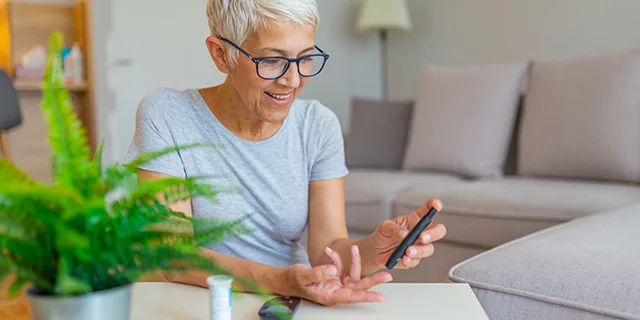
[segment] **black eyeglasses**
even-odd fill
[[[283,76],[288,70],[292,62],[298,65],[298,73],[303,77],[311,77],[320,73],[324,67],[329,57],[330,56],[316,46],[315,47],[321,54],[311,54],[292,59],[280,56],[270,56],[257,58],[252,56],[247,52],[226,38],[220,38],[220,39],[229,43],[253,61],[256,65],[256,71],[259,77],[266,80],[274,80]]]

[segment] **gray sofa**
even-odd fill
[[[640,318],[640,278],[634,277],[640,269],[640,232],[634,232],[640,221],[640,54],[635,51],[551,61],[527,61],[521,82],[503,81],[505,74],[491,78],[497,65],[482,68],[446,67],[425,69],[415,101],[381,101],[353,99],[351,131],[345,138],[345,150],[350,173],[345,179],[347,223],[351,238],[358,238],[371,233],[383,220],[410,213],[431,197],[443,200],[444,210],[434,221],[447,225],[448,235],[435,245],[436,253],[412,270],[393,270],[395,282],[465,282],[471,285],[491,319],[569,319]],[[489,81],[498,85],[488,85],[480,79],[488,73]],[[488,89],[496,99],[478,93]],[[473,97],[464,99],[466,89]],[[472,119],[461,119],[471,113]]]

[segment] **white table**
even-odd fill
[[[306,301],[301,302],[293,320],[309,320],[320,319],[324,320],[359,319],[373,320],[378,319],[460,319],[471,320],[488,318],[472,291],[467,284],[431,283],[386,283],[373,288],[385,296],[386,301],[381,303],[366,303],[325,307]],[[209,289],[169,283],[136,283],[133,287],[131,309],[131,320],[209,320]],[[233,319],[259,320],[258,310],[268,298],[253,294],[233,293]]]

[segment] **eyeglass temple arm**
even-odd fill
[[[252,60],[256,58],[253,57],[247,52],[229,40],[225,38],[219,38],[222,40],[230,44]]]

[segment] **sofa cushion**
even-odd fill
[[[350,119],[349,140],[346,146],[346,164],[352,168],[400,169],[403,162],[407,139],[409,125],[413,107],[413,101],[387,101],[353,98]]]
[[[533,62],[529,91],[526,96],[521,129],[518,160],[518,171],[520,175],[631,181],[640,182],[640,127],[637,122],[640,117],[640,52],[591,56],[564,60]]]
[[[637,229],[640,224],[640,204],[579,219],[535,233],[478,255],[457,265],[450,270],[449,277],[450,281],[470,284],[490,319],[594,319],[615,318],[640,319],[640,279],[637,275],[640,265],[640,234]]]
[[[414,109],[404,164],[404,169],[440,171],[473,178],[502,176],[511,136],[514,127],[519,98],[518,88],[526,74],[528,63],[519,63],[476,66],[428,66],[422,73],[420,88]]]
[[[400,214],[415,206],[428,195],[438,197],[443,201],[444,208],[441,214],[437,215],[433,222],[444,223],[447,227],[447,241],[490,248],[545,228],[583,216],[640,202],[640,187],[620,184],[562,180],[509,177],[501,180],[481,181],[463,185],[438,193],[432,192],[433,186],[419,187],[401,193],[396,199],[395,214]]]
[[[362,169],[350,169],[350,173],[345,178],[346,221],[350,230],[369,232],[373,231],[382,221],[393,218],[393,200],[398,193],[417,185],[432,185],[442,189],[447,186],[459,184],[463,182],[460,178],[444,174],[431,174],[425,173],[421,174],[398,171]],[[424,203],[427,199],[415,199]]]

